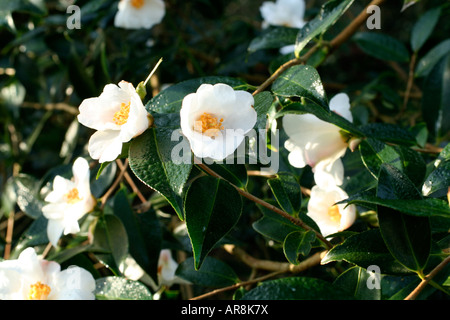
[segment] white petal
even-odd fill
[[[138,29],[142,28],[149,29],[155,25],[161,22],[165,14],[165,6],[163,0],[146,0],[144,6],[140,8],[136,8],[132,6],[128,0],[124,0],[119,2],[119,10],[116,14],[114,24],[116,27],[120,27],[128,29]]]
[[[47,230],[47,235],[50,241],[54,247],[57,247],[58,242],[64,230],[64,223],[63,219],[56,220],[54,219],[48,221]]]
[[[326,160],[321,161],[313,168],[315,183],[320,187],[324,189],[333,188],[333,187],[342,185],[344,177],[344,167],[341,159],[339,158],[334,161]]]
[[[346,119],[351,122],[353,122],[353,118],[352,114],[350,110],[350,100],[347,94],[343,93],[341,93],[336,95],[329,101],[330,109],[340,115]]]
[[[59,300],[94,300],[95,280],[91,274],[86,270],[82,268],[74,266],[72,266],[67,269],[60,272],[55,280],[55,284],[58,289],[58,293],[55,298]]]
[[[93,134],[90,139],[88,149],[90,155],[93,159],[97,159],[101,163],[114,160],[120,155],[122,148],[122,142],[119,138],[119,131],[113,131],[98,131]]]

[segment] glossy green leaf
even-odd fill
[[[434,47],[425,54],[418,62],[414,73],[415,77],[420,77],[427,76],[431,71],[436,64],[445,56],[450,52],[450,39],[446,39]]]
[[[356,299],[365,300],[381,300],[381,275],[379,275],[380,285],[380,289],[374,286],[369,288],[368,283],[372,284],[373,281],[379,281],[374,279],[374,274],[363,268],[355,266],[343,272],[332,284],[343,289],[347,291],[348,293],[353,295]]]
[[[270,27],[266,30],[259,36],[253,39],[248,48],[248,52],[252,53],[258,50],[276,48],[280,48],[287,45],[291,45],[295,43],[296,39],[299,29],[287,27]]]
[[[195,93],[201,84],[209,84],[224,83],[236,88],[240,88],[241,90],[245,90],[246,84],[242,81],[234,78],[215,76],[208,77],[198,78],[184,81],[171,86],[161,92],[148,102],[145,107],[149,112],[168,113],[176,113],[180,111],[183,98],[190,93]]]
[[[438,137],[442,137],[446,135],[450,132],[450,62],[450,53],[449,53],[441,59],[433,68],[425,79],[423,87],[422,108],[423,117],[428,126],[428,130],[434,135]]]
[[[421,271],[425,266],[429,256],[431,248],[431,230],[429,218],[409,215],[387,207],[378,206],[377,214],[381,233],[386,245],[393,256],[406,267],[415,271]],[[415,200],[421,199],[420,194],[407,176],[393,166],[384,163],[381,168],[378,180],[377,197],[388,200],[392,199]]]
[[[164,196],[172,206],[180,219],[184,219],[182,199],[183,189],[192,167],[192,163],[177,163],[172,160],[172,149],[180,142],[171,140],[173,130],[164,128],[158,129],[152,128],[132,141],[129,151],[129,158],[130,168],[141,181]]]
[[[306,256],[308,255],[311,249],[313,243],[315,239],[315,233],[310,230],[306,231],[295,231],[289,234],[285,239],[283,245],[283,250],[285,255],[287,259],[290,263],[295,265],[299,264],[299,255]]]
[[[384,142],[388,142],[408,146],[413,146],[417,144],[416,137],[412,133],[412,132],[398,125],[391,124],[387,123],[371,123],[366,125],[360,126],[359,128],[363,133],[364,136],[379,140]]]
[[[406,174],[413,182],[417,186],[421,185],[423,181],[426,169],[426,165],[420,154],[407,147],[399,146],[390,146],[380,141],[369,138],[360,143],[359,148],[361,154],[361,158],[364,164],[374,177],[378,176],[380,168],[383,163],[387,163],[394,166]]]
[[[194,258],[190,257],[181,263],[178,267],[175,275],[194,284],[209,287],[227,287],[239,282],[239,278],[231,267],[223,261],[210,257],[206,257],[201,266],[197,271],[194,267]]]
[[[423,45],[432,33],[439,19],[441,12],[441,7],[436,7],[424,13],[414,25],[412,30],[411,39],[411,47],[413,51],[417,52]]]
[[[115,275],[120,275],[119,266],[128,253],[129,243],[126,231],[120,219],[114,215],[106,214],[99,218],[95,226],[94,235],[94,241],[92,249],[96,254],[97,258],[104,264],[113,271]]]
[[[197,179],[192,183],[187,192],[185,202],[186,225],[192,245],[195,262],[195,268],[199,269],[202,263],[210,251],[224,236],[228,234],[238,221],[241,215],[243,203],[240,195],[235,188],[225,181],[208,176],[204,176]]]
[[[162,236],[159,221],[156,216],[156,213],[152,211],[136,214],[133,210],[130,204],[124,189],[122,187],[114,197],[114,206],[113,208],[115,216],[119,217],[125,228],[129,242],[129,253],[144,271],[155,280],[157,280],[157,274],[159,254],[161,249]]]
[[[405,62],[409,61],[410,55],[408,50],[404,44],[395,38],[387,34],[382,33],[370,32],[359,32],[354,35],[353,39],[357,44],[362,51],[371,56],[381,60],[401,62]]]
[[[42,215],[35,219],[21,236],[15,245],[14,249],[11,254],[11,259],[17,259],[20,253],[21,252],[28,247],[31,247],[41,245],[45,245],[49,243],[49,240],[47,234],[47,229],[48,219],[43,215]]]
[[[15,200],[20,209],[28,216],[34,219],[39,218],[42,214],[42,208],[46,203],[41,199],[39,194],[40,190],[40,182],[32,176],[25,174],[20,174],[13,177],[7,182],[11,187],[14,194]]]
[[[147,289],[145,285],[137,281],[130,280],[120,277],[109,276],[104,278],[96,279],[96,287],[94,293],[97,300],[152,300],[152,296],[151,292]]]
[[[439,217],[450,218],[450,208],[448,204],[445,200],[435,198],[413,199],[382,199],[372,194],[372,192],[361,192],[339,202],[340,203],[355,204],[375,209],[377,205],[380,206],[396,210],[408,215],[423,217]]]
[[[244,295],[241,300],[350,300],[354,298],[341,289],[324,280],[306,277],[289,277],[285,278],[264,282]]]
[[[426,178],[422,188],[422,192],[424,196],[431,196],[438,197],[445,196],[448,192],[450,184],[450,161],[448,160],[439,164],[439,166]]]
[[[297,215],[301,208],[301,202],[302,198],[301,193],[301,187],[299,183],[294,175],[287,172],[279,172],[275,178],[268,179],[267,182],[271,190],[281,209],[288,213],[292,215]]]
[[[316,17],[306,23],[306,24],[299,32],[296,39],[295,49],[295,53],[296,57],[300,57],[300,53],[303,49],[312,39],[325,33],[342,15],[352,4],[354,0],[331,0],[333,1],[328,1],[321,7],[320,11]]]
[[[329,111],[328,101],[319,75],[317,71],[314,67],[307,65],[298,65],[290,68],[279,76],[272,85],[272,91],[277,95],[287,97],[303,97],[317,104],[325,110]]]
[[[259,93],[254,96],[255,103],[254,107],[256,112],[257,112],[257,121],[255,125],[255,129],[264,129],[267,127],[268,115],[271,109],[274,99],[273,95],[268,91],[264,91]]]
[[[407,10],[406,9],[420,1],[421,0],[403,0],[403,5],[401,11]]]
[[[361,137],[364,136],[364,133],[358,129],[355,125],[346,119],[334,112],[329,112],[313,104],[291,103],[282,108],[276,115],[277,118],[283,116],[287,114],[303,114],[308,113],[313,114],[317,117],[322,120],[333,124],[352,135]]]
[[[363,268],[367,268],[372,265],[375,265],[379,267],[382,273],[406,273],[410,271],[403,267],[391,254],[385,244],[379,229],[371,229],[373,230],[366,231],[350,236],[342,243],[332,248],[322,260],[321,264],[326,264],[330,262],[343,260]]]

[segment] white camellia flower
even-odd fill
[[[254,98],[250,93],[240,90],[235,90],[228,85],[219,83],[214,85],[208,84],[202,84],[197,91],[186,96],[183,100],[180,112],[181,124],[181,130],[190,143],[191,148],[195,156],[202,158],[210,158],[216,160],[223,160],[235,151],[245,138],[245,134],[249,132],[254,126],[257,118],[257,114],[253,107],[254,103]]]
[[[170,249],[161,249],[160,256],[158,262],[158,272],[157,270],[158,281],[160,285],[164,285],[168,287],[175,283],[180,283],[179,278],[175,274],[178,264],[173,258]]]
[[[90,174],[89,165],[86,159],[82,158],[77,158],[74,163],[72,168],[73,176],[73,180],[69,180],[59,176],[55,177],[53,183],[53,189],[45,198],[46,204],[42,209],[44,216],[48,219],[47,232],[48,237],[51,243],[56,247],[58,241],[62,234],[76,233],[80,231],[78,220],[93,209],[96,204],[96,200],[91,193],[90,186]]]
[[[283,117],[283,127],[289,138],[285,143],[285,147],[289,152],[288,159],[291,165],[298,168],[302,168],[308,165],[312,167],[314,172],[316,183],[322,187],[341,185],[343,181],[344,173],[344,168],[340,158],[344,156],[348,145],[348,143],[340,131],[341,129],[335,125],[322,120],[311,114],[289,114]],[[330,100],[330,109],[351,122],[353,121],[352,115],[350,111],[350,104],[349,97],[344,93],[339,93]]]
[[[94,300],[95,281],[92,275],[84,269],[76,266],[72,266],[62,271],[60,265],[53,261],[49,261],[38,258],[33,248],[26,248],[19,256],[17,260],[7,260],[0,262],[0,300]]]
[[[263,18],[263,27],[268,27],[269,25],[276,26],[283,26],[295,28],[302,28],[305,24],[304,18],[305,8],[305,4],[304,0],[276,0],[276,2],[271,2],[267,1],[263,2],[260,8],[260,11]]]
[[[83,100],[79,108],[78,122],[90,128],[97,130],[91,137],[89,141],[88,150],[92,158],[97,160],[101,163],[115,160],[120,154],[122,150],[122,144],[143,133],[149,126],[148,114],[141,100],[134,87],[130,82],[122,81],[117,85],[113,84],[109,84],[105,86],[100,96]]]
[[[311,189],[311,193],[308,205],[308,214],[316,223],[320,229],[323,236],[325,236],[342,231],[350,227],[354,222],[356,218],[356,207],[353,205],[340,204],[336,205],[337,202],[348,198],[347,194],[344,190],[337,186],[324,189],[316,185]]]
[[[120,0],[118,7],[118,11],[115,17],[114,24],[117,27],[121,27],[127,29],[142,29],[140,28],[149,29],[161,22],[165,14],[165,3],[161,0]]]

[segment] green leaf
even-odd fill
[[[124,189],[122,188],[117,193],[114,198],[114,212],[115,216],[119,217],[125,228],[129,242],[129,253],[146,273],[155,280],[157,280],[157,274],[159,254],[161,249],[162,237],[159,221],[153,211],[149,211],[144,213],[135,214],[130,204]]]
[[[248,52],[252,53],[259,50],[266,49],[276,48],[280,48],[287,45],[291,45],[295,43],[296,39],[299,29],[295,28],[285,27],[280,27],[270,27],[264,30],[263,34],[253,39],[248,48]]]
[[[370,289],[367,284],[375,280],[371,278],[372,273],[363,268],[355,266],[343,272],[332,284],[343,289],[352,294],[356,298],[362,300],[381,300],[381,290],[375,287]]]
[[[128,249],[129,243],[126,231],[120,219],[114,215],[106,214],[100,217],[99,217],[95,226],[94,235],[94,241],[92,251],[97,252],[96,255],[99,260],[114,272],[115,275],[120,275],[119,266],[128,253]]]
[[[383,199],[371,194],[370,192],[361,192],[339,202],[339,203],[358,204],[356,205],[366,206],[370,208],[374,208],[378,205],[384,207],[396,210],[408,215],[423,217],[439,217],[450,218],[450,208],[447,201],[433,198],[415,199]]]
[[[297,215],[301,208],[301,187],[296,178],[293,174],[286,172],[281,172],[277,174],[276,178],[268,179],[267,182],[271,190],[281,209],[288,213],[292,215]]]
[[[264,282],[244,295],[241,300],[348,300],[355,299],[344,291],[328,282],[317,278],[301,277],[288,277],[285,278],[274,280]]]
[[[225,235],[229,233],[239,220],[241,215],[243,203],[240,195],[235,188],[223,180],[208,176],[204,176],[197,179],[192,183],[187,192],[185,202],[185,210],[187,231],[191,240],[195,262],[195,268],[199,269],[202,263],[210,251]]]
[[[194,258],[188,258],[179,265],[176,271],[175,275],[194,284],[209,287],[227,287],[239,282],[239,278],[230,266],[222,261],[211,257],[206,257],[201,266],[197,271],[194,267]]]
[[[319,108],[315,105],[306,103],[307,104],[297,103],[291,103],[282,108],[276,115],[276,118],[281,117],[287,114],[302,114],[309,113],[314,115],[320,119],[327,122],[331,123],[339,127],[343,130],[355,136],[364,136],[363,132],[362,132],[352,123],[346,119],[334,112],[330,112],[321,108]]]
[[[382,273],[393,274],[400,273],[407,273],[410,271],[403,267],[391,254],[385,244],[379,229],[371,229],[348,237],[344,242],[332,248],[322,260],[321,264],[326,264],[330,262],[343,260],[363,268],[367,268],[372,265],[377,265],[380,269]]]
[[[424,13],[414,25],[412,30],[411,39],[411,47],[414,52],[417,52],[423,45],[432,33],[432,32],[436,25],[439,19],[441,12],[441,7],[436,7]]]
[[[423,117],[428,126],[428,130],[434,135],[438,137],[442,137],[446,135],[450,132],[450,52],[440,60],[433,68],[425,79],[423,87],[422,108]]]
[[[143,134],[133,140],[129,150],[129,158],[130,168],[141,181],[164,196],[172,206],[180,219],[184,220],[182,199],[183,189],[192,167],[192,163],[175,163],[172,158],[172,150],[179,143],[176,141],[172,141],[171,137],[174,130],[164,128],[158,129],[150,128]]]
[[[259,93],[254,96],[255,103],[254,107],[256,112],[257,112],[257,120],[255,125],[255,129],[265,129],[267,125],[269,111],[272,106],[274,99],[273,95],[268,91],[264,91]]]
[[[431,230],[429,218],[416,216],[407,215],[390,208],[378,206],[377,212],[381,233],[386,245],[393,256],[406,267],[414,271],[422,271],[425,266],[429,256],[431,248]],[[394,199],[412,200],[421,198],[420,194],[407,176],[393,166],[384,163],[381,167],[378,180],[377,197],[388,200]]]
[[[369,138],[360,143],[359,148],[361,154],[361,158],[364,164],[374,177],[378,177],[380,168],[383,163],[387,163],[395,167],[406,174],[413,182],[417,186],[421,185],[423,181],[426,169],[426,165],[422,157],[416,152],[409,148],[401,146],[390,146],[380,141]]]
[[[39,195],[40,189],[40,182],[32,176],[25,174],[20,174],[9,179],[7,183],[14,193],[15,200],[20,209],[28,216],[33,219],[39,218],[42,214],[42,208],[46,203],[41,199]]]
[[[407,9],[409,7],[415,4],[421,0],[403,0],[403,5],[401,11],[403,11]]]
[[[195,93],[201,84],[210,84],[225,83],[235,88],[240,87],[244,87],[246,86],[245,82],[234,78],[215,76],[211,76],[209,77],[205,77],[187,80],[171,86],[161,92],[149,101],[145,106],[148,111],[152,113],[154,112],[163,113],[175,113],[180,111],[183,98],[190,93]]]
[[[295,50],[295,56],[299,58],[300,53],[303,49],[312,39],[325,33],[342,15],[351,5],[353,2],[353,0],[331,0],[333,1],[328,1],[321,7],[320,11],[316,17],[308,22],[299,32],[296,39]]]
[[[299,231],[295,231],[289,234],[285,239],[283,245],[283,250],[285,255],[287,259],[290,263],[295,265],[299,264],[299,258],[298,260],[299,255],[306,256],[308,255],[311,249],[312,243],[315,239],[315,233],[309,229],[308,231],[304,232]]]
[[[408,130],[397,125],[386,123],[371,123],[366,125],[360,126],[359,128],[363,133],[364,136],[379,140],[384,142],[388,142],[398,144],[409,146],[417,145],[416,137]]]
[[[415,77],[421,77],[426,76],[430,73],[433,68],[443,57],[447,55],[450,50],[450,39],[446,39],[434,47],[425,54],[418,62],[414,73]]]
[[[317,71],[314,67],[307,65],[297,65],[290,68],[286,71],[278,78],[275,81],[272,86],[272,91],[277,95],[285,97],[303,97],[317,104],[325,110],[329,111],[328,101],[319,75]]]
[[[150,291],[141,283],[136,281],[130,280],[120,277],[109,276],[102,278],[96,280],[96,288],[94,292],[95,296],[97,300],[152,300],[152,295]]]
[[[441,162],[435,170],[431,172],[429,176],[426,178],[422,188],[422,192],[424,196],[430,196],[439,197],[444,196],[447,194],[450,184],[450,160],[446,160],[448,161]]]
[[[359,32],[354,35],[353,40],[357,43],[358,47],[362,50],[367,54],[381,60],[403,62],[408,62],[410,57],[409,51],[403,43],[396,39],[386,34],[381,33],[369,32]]]

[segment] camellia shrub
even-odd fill
[[[15,299],[236,300],[377,300],[448,299],[450,291],[450,77],[449,1],[278,0],[274,1],[76,0],[20,1],[0,2],[0,101],[1,115],[0,299]]]

